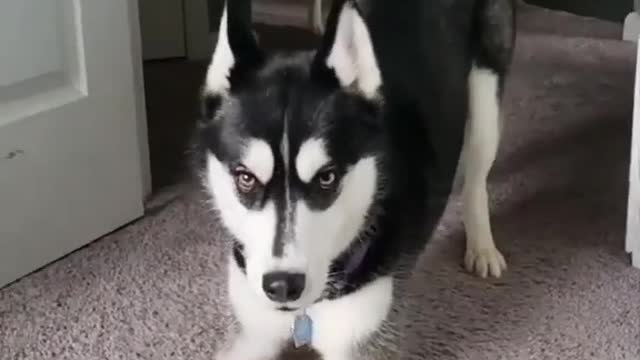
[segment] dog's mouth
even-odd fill
[[[311,303],[307,305],[299,304],[296,305],[298,306],[284,305],[280,306],[276,308],[276,310],[284,312],[295,312],[318,303],[324,300],[326,298],[323,296],[321,296]]]
[[[298,310],[298,308],[290,307],[286,306],[282,306],[276,309],[279,311],[288,312],[293,312]]]

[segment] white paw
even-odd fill
[[[339,353],[341,354],[329,354],[327,355],[323,354],[323,359],[330,360],[350,360],[353,358],[350,356],[345,354]]]
[[[221,350],[215,355],[214,359],[217,360],[249,360],[249,359],[253,360],[253,355],[237,347],[227,348]]]
[[[484,279],[489,275],[499,278],[507,268],[506,262],[499,250],[494,247],[486,248],[480,248],[468,247],[465,256],[465,266],[467,271],[475,273]]]
[[[230,352],[228,350],[222,350],[217,353],[214,358],[216,360],[236,360],[235,358],[231,356]]]
[[[214,360],[228,360],[227,356],[224,356],[227,354],[219,353],[215,355]]]
[[[218,353],[214,356],[214,360],[271,360],[278,354],[279,347],[272,343],[266,344],[258,341],[248,342],[242,338],[242,341],[234,343],[232,347],[224,348],[218,351]]]

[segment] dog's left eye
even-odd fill
[[[243,168],[236,168],[235,175],[236,185],[240,191],[244,193],[248,193],[252,191],[259,183],[256,177]]]

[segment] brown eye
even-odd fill
[[[335,171],[331,169],[332,170],[328,170],[324,171],[318,175],[318,181],[321,188],[327,190],[327,189],[331,189],[334,184],[336,180],[337,176]]]
[[[243,169],[237,169],[236,172],[236,185],[241,192],[245,193],[249,193],[254,189],[258,182],[255,176]]]

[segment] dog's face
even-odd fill
[[[307,306],[319,299],[326,287],[332,262],[357,240],[365,224],[367,216],[381,190],[379,168],[385,144],[380,118],[380,74],[364,21],[350,2],[337,1],[329,20],[328,30],[322,45],[315,55],[301,54],[284,57],[266,57],[258,47],[248,25],[248,1],[234,0],[227,3],[220,25],[220,36],[208,73],[205,88],[205,115],[200,138],[206,150],[204,178],[222,222],[236,241],[237,260],[244,268],[250,284],[261,299],[280,309],[294,309]]]

